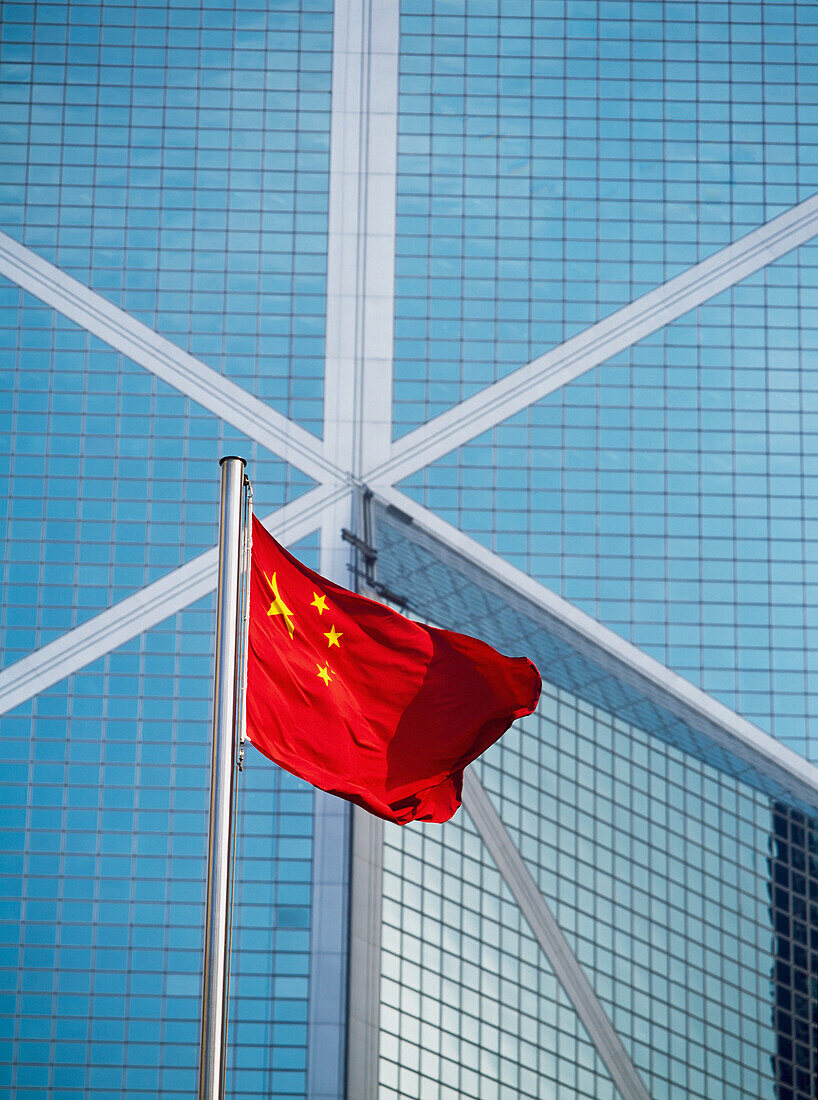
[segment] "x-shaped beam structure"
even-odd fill
[[[331,122],[324,421],[320,439],[9,236],[0,232],[0,274],[315,480],[316,486],[263,519],[280,540],[289,544],[320,528],[322,572],[343,581],[346,553],[339,532],[349,521],[356,488],[364,485],[399,508],[438,539],[521,594],[534,605],[656,687],[656,692],[707,715],[762,761],[770,760],[818,791],[818,771],[754,727],[400,491],[400,482],[818,235],[818,196],[812,197],[395,441],[392,414],[398,50],[397,6],[389,0],[338,0],[335,6]],[[217,563],[215,547],[0,671],[0,713],[7,712],[173,615],[216,588]],[[471,815],[625,1100],[647,1100],[644,1086],[478,780],[471,775],[465,793]],[[316,816],[314,904],[321,914],[320,889],[342,889],[341,815],[326,805]],[[330,965],[322,971],[320,953],[311,969],[316,1005],[343,1001],[339,970]],[[377,1005],[359,1022],[370,1048],[366,1073],[377,1073]],[[311,1015],[312,1047],[344,1042],[338,1026]],[[376,938],[366,946],[374,984],[378,981]],[[338,1094],[338,1082],[330,1088],[310,1085],[312,1100]],[[379,898],[377,874],[363,890]]]
[[[7,235],[0,232],[0,273],[36,297],[312,478],[318,485],[263,519],[282,542],[293,542],[321,526],[324,569],[339,574],[329,555],[342,553],[337,535],[350,513],[350,496],[356,485],[365,485],[495,573],[509,579],[511,566],[400,491],[399,482],[654,332],[818,234],[818,196],[814,196],[400,438],[392,440],[390,339],[391,297],[386,293],[355,295],[359,244],[354,227],[335,234],[336,254],[330,265],[323,440],[317,437]],[[216,586],[216,552],[213,548],[0,672],[0,712],[5,712],[191,604]],[[560,600],[542,586],[537,586],[549,608]],[[363,330],[371,344],[380,339],[380,347],[361,346]],[[367,311],[382,314],[374,319],[354,316]],[[525,576],[526,590],[536,582]]]

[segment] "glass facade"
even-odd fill
[[[369,942],[375,1043],[357,1048],[346,1001],[348,895],[359,835],[346,816],[250,750],[239,782],[227,1094],[342,1100],[346,1061],[372,1060],[375,1100],[540,1097],[808,1100],[818,1074],[818,773],[815,513],[818,316],[818,13],[808,0],[691,4],[678,0],[376,0],[119,0],[61,3],[4,3],[0,12],[0,396],[3,498],[0,520],[0,1100],[195,1095],[202,957],[219,456],[246,457],[258,513],[308,565],[348,578],[342,524],[374,541],[377,582],[412,614],[531,656],[544,674],[543,701],[473,768],[541,906],[556,919],[567,948],[559,958],[521,908],[511,864],[490,854],[485,822],[469,802],[446,827],[385,827],[369,902],[381,932]],[[547,387],[527,365],[620,310],[628,345]],[[124,325],[94,336],[98,311],[111,303],[196,358],[183,394],[148,352],[137,363]],[[704,260],[726,271],[718,294],[692,281],[681,309],[646,334],[637,330],[635,301]],[[574,967],[622,1046],[617,1054],[565,983]],[[788,250],[776,252],[771,220],[795,207],[801,212]],[[725,248],[760,232],[758,258],[742,268]],[[209,370],[241,388],[226,421]],[[241,391],[293,431],[263,425]],[[386,441],[371,469],[361,465],[372,437]],[[626,1092],[623,1065],[646,1091]]]
[[[452,1100],[459,1097],[536,1098],[560,1093],[614,1100],[616,1094],[611,1080],[521,916],[520,912],[469,819],[462,815],[440,832],[389,828],[384,848],[384,886],[379,1097],[389,1100],[411,1096]]]
[[[817,245],[808,243],[621,354],[409,478],[401,487],[409,494],[804,755],[815,757],[816,566],[810,503],[817,493],[815,435],[818,383],[810,366],[818,348],[818,315],[810,306],[818,275]]]
[[[808,2],[691,5],[680,1],[574,0],[570,2],[466,0],[431,7],[422,0],[404,0],[401,7],[395,377],[395,431],[403,433],[695,263],[818,189],[818,62],[815,7]]]
[[[774,1060],[778,1031],[769,988],[777,959],[771,928],[769,849],[773,814],[769,800],[703,766],[562,691],[547,688],[537,722],[516,732],[488,755],[480,775],[555,910],[561,926],[653,1097],[777,1097]],[[556,992],[547,962],[518,926],[519,911],[501,889],[500,877],[474,830],[464,823],[447,825],[439,838],[391,827],[386,842],[381,1073],[385,1096],[488,1097],[571,1095],[605,1098],[617,1095],[568,1002]],[[793,1054],[784,1059],[782,1041],[777,1074],[780,1081],[795,1073]],[[425,1080],[408,1084],[404,1078],[414,1072]]]
[[[638,711],[637,692],[589,688],[602,680],[564,641],[557,645],[533,607],[510,606],[469,563],[441,555],[387,510],[378,514],[379,565],[390,586],[403,579],[418,613],[482,635],[503,650],[525,649],[543,671],[544,688],[537,714],[521,721],[473,765],[653,1098],[734,1097],[805,1100],[814,1083],[814,953],[818,875],[814,819],[771,795],[761,775],[738,775],[736,766],[679,723],[667,727],[643,700],[650,732],[621,717]],[[574,1011],[560,1014],[560,997],[546,993],[554,977],[541,952],[527,953],[503,879],[465,812],[431,838],[422,826],[387,827],[385,847],[381,1070],[384,1095],[433,1098],[573,1095],[599,1097],[617,1095],[604,1069],[590,1057]],[[484,1061],[467,1048],[485,1043],[493,1055]]]
[[[5,971],[4,1091],[8,1096],[189,1096],[195,1093],[198,1056],[207,807],[206,801],[213,629],[213,598],[162,624],[3,718],[3,904]],[[312,803],[307,785],[279,771],[272,776],[249,768],[239,799],[229,1082],[234,1095],[303,1095],[305,1075]]]
[[[2,394],[9,456],[3,481],[9,503],[3,533],[3,614],[0,643],[4,664],[32,651],[211,547],[218,536],[218,488],[211,474],[220,456],[238,449],[260,468],[257,506],[263,514],[310,488],[311,480],[123,356],[3,279],[0,283],[0,335],[4,364]]]
[[[5,3],[0,78],[3,83],[2,225],[5,231],[305,426],[320,432],[324,338],[332,17],[332,0],[276,3],[149,4],[106,1],[92,4]]]

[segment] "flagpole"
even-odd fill
[[[231,897],[231,833],[235,754],[235,721],[237,676],[238,607],[244,491],[244,459],[231,456],[220,459],[222,471],[215,669],[215,688],[212,747],[209,840],[207,862],[206,921],[198,1100],[220,1100],[224,1097],[225,1049],[227,1026],[227,982],[229,970],[229,933]]]

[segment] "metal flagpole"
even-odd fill
[[[212,749],[209,841],[207,866],[206,921],[198,1100],[223,1100],[225,1066],[224,1060],[227,1025],[227,983],[229,968],[229,936],[231,899],[231,829],[235,761],[239,601],[242,558],[242,524],[246,516],[244,458],[224,457],[219,461],[222,468],[215,671],[215,690]]]

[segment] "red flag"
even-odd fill
[[[539,672],[527,658],[508,658],[478,639],[416,623],[377,602],[351,592],[317,575],[287,553],[254,517],[251,577],[246,709],[248,738],[261,752],[287,770],[321,788],[359,804],[375,814],[402,824],[412,820],[447,821],[460,805],[463,769],[503,734],[515,719],[535,710],[541,687]]]

